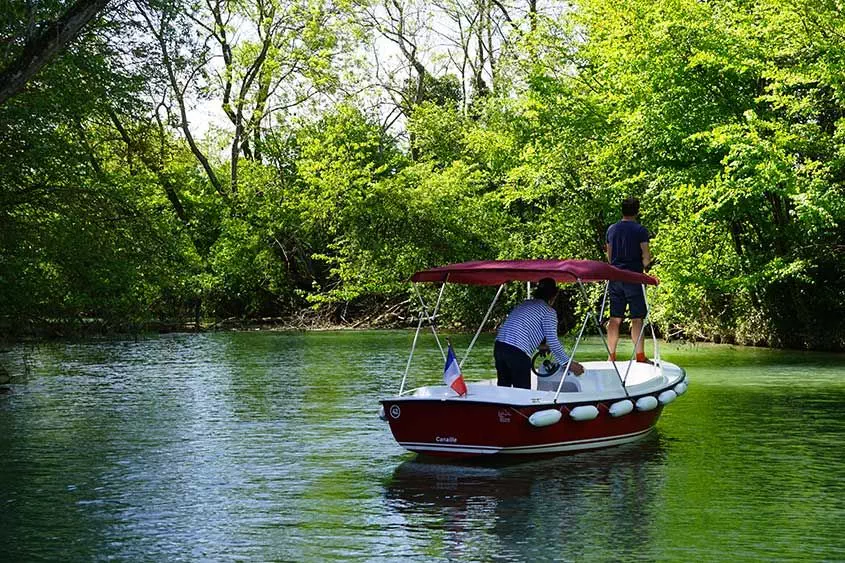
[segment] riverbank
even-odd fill
[[[412,330],[417,327],[418,317],[398,311],[395,305],[365,316],[345,319],[339,319],[311,310],[300,311],[295,315],[280,317],[230,317],[222,319],[176,320],[159,320],[131,323],[118,323],[101,319],[84,319],[27,320],[16,323],[7,322],[0,324],[0,342],[14,343],[18,342],[120,337],[138,337],[151,334],[224,332],[229,331],[276,331],[309,332],[381,330],[389,329]],[[688,333],[678,326],[665,332],[656,327],[657,336],[665,342],[687,342],[725,344],[762,348],[827,352],[845,352],[845,338],[832,338],[825,343],[809,338],[795,345],[779,345],[764,336],[736,338],[731,335],[717,334],[706,335]],[[462,332],[468,329],[463,325],[442,325],[444,329]],[[488,327],[487,332],[493,332],[493,328]]]
[[[295,315],[280,317],[232,317],[217,319],[186,320],[182,319],[156,320],[136,322],[118,322],[102,319],[83,318],[65,319],[6,321],[0,325],[0,340],[18,341],[45,339],[82,338],[121,335],[161,334],[191,332],[272,330],[281,331],[317,331],[414,328],[418,319],[395,314],[389,315],[370,315],[366,317],[339,321],[312,311],[304,311]]]

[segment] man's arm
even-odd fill
[[[569,357],[565,352],[557,336],[557,317],[555,311],[549,308],[543,318],[543,330],[546,344],[550,349],[555,357],[561,365],[565,365],[569,361]]]
[[[609,263],[612,263],[612,247],[610,243],[608,242],[605,247],[607,259]]]
[[[555,357],[563,368],[570,360],[559,340],[557,334],[557,314],[551,309],[543,320],[543,324],[544,334],[546,338],[546,342]],[[580,375],[584,373],[584,369],[581,364],[573,360],[570,365],[570,371],[576,375]]]
[[[642,254],[642,263],[645,270],[650,265],[652,261],[652,257],[650,253],[649,247],[649,243],[647,242],[641,242],[640,246]]]

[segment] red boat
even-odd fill
[[[658,284],[652,276],[619,269],[602,262],[586,260],[517,260],[513,261],[480,261],[449,265],[416,273],[412,278],[422,312],[398,395],[381,400],[380,416],[389,423],[393,436],[402,447],[421,454],[451,457],[461,457],[498,454],[542,454],[600,448],[632,442],[646,436],[654,427],[664,407],[686,391],[688,383],[685,371],[676,365],[661,360],[653,327],[651,332],[654,348],[652,364],[623,361],[582,361],[585,371],[580,377],[570,373],[569,366],[550,366],[542,354],[535,354],[531,389],[498,387],[495,379],[467,383],[467,393],[460,396],[449,386],[442,384],[404,390],[423,323],[429,324],[445,361],[448,356],[434,326],[444,290],[448,284],[498,285],[499,289],[460,364],[464,363],[488,319],[506,284],[512,281],[535,283],[544,278],[553,278],[559,283],[577,283],[585,300],[590,303],[584,283],[605,282],[605,290],[599,311],[587,313],[570,355],[574,358],[585,330],[591,319],[606,345],[599,319],[603,317],[608,282],[615,281],[642,284],[644,293],[646,286]],[[431,314],[415,283],[441,284],[437,301]],[[638,337],[644,339],[646,324]]]

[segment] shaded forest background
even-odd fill
[[[840,4],[824,1],[585,0],[571,4],[546,4],[531,0],[245,0],[13,1],[0,10],[0,323],[4,333],[22,334],[47,327],[66,332],[93,324],[106,331],[138,330],[164,323],[274,318],[293,326],[392,326],[410,323],[416,309],[407,280],[415,270],[464,260],[562,257],[603,259],[604,233],[626,195],[641,198],[643,224],[650,230],[660,288],[652,294],[654,320],[666,336],[791,347],[841,349],[845,347],[845,18]],[[460,288],[448,293],[445,322],[466,327],[483,315],[489,291]],[[50,53],[44,41],[84,7],[91,11],[79,30]],[[18,85],[10,77],[38,57],[38,71]],[[562,299],[564,329],[572,325],[575,299]],[[215,108],[221,119],[202,124],[201,108]],[[513,288],[505,304],[516,302],[524,288]]]

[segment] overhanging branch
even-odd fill
[[[77,0],[65,13],[62,17],[46,26],[42,32],[26,44],[21,54],[5,69],[0,74],[0,106],[21,91],[28,81],[42,68],[48,63],[70,42],[77,37],[86,24],[105,8],[110,0]]]

